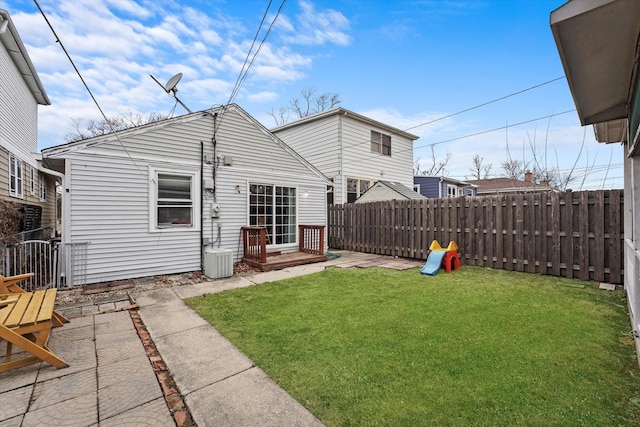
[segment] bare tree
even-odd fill
[[[516,159],[509,159],[501,162],[501,168],[503,172],[503,176],[513,179],[517,180],[522,178],[526,170],[527,165],[524,161]]]
[[[285,107],[280,107],[277,111],[273,109],[268,114],[272,116],[277,126],[285,124],[289,122],[291,118],[298,119],[333,108],[342,102],[337,93],[326,92],[316,96],[316,88],[310,87],[301,90],[300,97],[293,98],[289,101],[289,105]]]
[[[149,113],[146,117],[139,113],[128,112],[130,113],[99,120],[93,119],[86,120],[81,118],[72,118],[71,121],[75,131],[66,134],[64,138],[65,142],[73,142],[86,139],[143,125],[164,120],[168,117],[156,112]]]
[[[469,169],[472,173],[471,177],[467,177],[467,179],[475,179],[473,180],[488,179],[489,175],[492,168],[492,164],[490,163],[484,164],[484,157],[480,156],[479,154],[475,154],[472,159],[472,167]]]
[[[421,175],[436,176],[446,173],[446,167],[448,163],[452,156],[451,152],[446,152],[444,158],[436,159],[435,151],[433,146],[431,146],[431,163],[429,167],[424,169],[423,168],[422,162],[420,157],[414,160],[414,175]]]

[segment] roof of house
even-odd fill
[[[206,115],[213,116],[217,114],[224,116],[227,109],[233,109],[246,119],[253,124],[269,138],[282,147],[306,166],[312,172],[323,179],[329,185],[333,185],[331,181],[316,167],[299,154],[283,141],[271,132],[246,111],[236,104],[230,104],[209,110],[193,112],[192,113],[150,123],[110,133],[42,149],[42,156],[49,159],[56,158],[64,158],[66,154],[103,144],[119,140],[126,137],[145,133],[155,129],[159,129],[179,123],[187,123],[198,119]]]
[[[464,186],[471,186],[475,187],[476,185],[469,181],[464,181],[442,176],[424,175],[414,175],[414,182],[416,178],[425,178],[436,179],[449,183]]]
[[[312,122],[336,115],[348,116],[354,119],[367,124],[390,131],[393,135],[400,135],[414,141],[420,137],[418,136],[396,128],[365,116],[346,109],[341,107],[338,107],[333,109],[320,112],[280,126],[271,129],[272,132],[276,133],[283,130],[295,127]]]
[[[357,199],[356,203],[361,202],[367,202],[374,201],[376,197],[372,195],[377,193],[382,189],[387,195],[392,194],[397,195],[397,197],[386,197],[385,199],[391,200],[392,199],[425,199],[427,198],[402,184],[397,182],[379,180],[372,185],[368,190]],[[374,197],[374,199],[370,198]]]
[[[618,120],[627,118],[629,105],[633,95],[633,77],[637,67],[637,48],[640,35],[640,3],[636,0],[592,0],[588,1],[570,1],[553,11],[550,16],[550,25],[582,126],[594,123],[598,142],[615,142],[623,140],[626,135],[625,129]],[[598,124],[613,122],[605,127]]]
[[[493,178],[477,180],[472,180],[466,181],[470,184],[477,186],[478,194],[491,193],[518,192],[546,191],[552,189],[548,185],[540,184],[533,182],[501,177],[499,178]]]
[[[16,66],[37,102],[39,105],[50,105],[51,103],[45,91],[34,66],[8,13],[6,10],[0,9],[0,41],[4,46],[12,60]]]

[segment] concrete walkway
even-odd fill
[[[0,374],[0,426],[62,425],[85,426],[135,425],[172,426],[178,425],[273,426],[322,426],[321,422],[269,378],[264,372],[182,301],[187,298],[314,273],[332,265],[340,268],[377,266],[398,269],[421,266],[423,262],[344,251],[337,251],[342,257],[325,262],[247,276],[154,290],[137,295],[136,302],[140,310],[90,315],[76,318],[62,328],[55,329],[49,342],[51,349],[68,362],[71,367],[58,370],[45,364],[35,365]],[[127,307],[122,304],[114,303],[114,309]],[[85,313],[94,312],[94,308],[80,311]]]

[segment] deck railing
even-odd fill
[[[266,227],[247,226],[242,228],[244,259],[251,260],[263,263],[267,263],[266,236]],[[324,255],[325,227],[317,225],[299,225],[299,251],[306,253],[318,255]]]
[[[267,254],[266,247],[266,227],[242,227],[244,254],[244,259],[252,260],[263,263],[266,263]]]
[[[325,226],[311,225],[299,225],[299,250],[302,252],[319,255],[324,255],[324,244],[325,238],[324,234],[325,230]]]

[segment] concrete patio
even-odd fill
[[[191,425],[260,426],[321,426],[321,422],[277,385],[258,367],[204,320],[183,303],[182,299],[314,273],[330,266],[341,268],[374,266],[403,269],[421,266],[425,262],[337,250],[340,257],[325,262],[189,285],[170,287],[136,294],[135,305],[128,301],[117,301],[84,307],[69,307],[67,313],[82,317],[71,318],[71,323],[54,330],[49,342],[51,349],[69,363],[70,367],[58,370],[45,364],[37,364],[0,374],[0,426],[39,426],[43,425],[96,426],[187,426]]]

